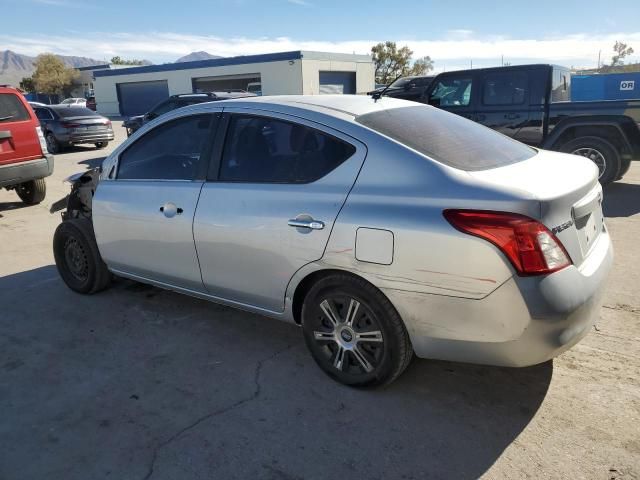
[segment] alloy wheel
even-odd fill
[[[329,363],[338,371],[356,375],[364,375],[371,374],[381,362],[384,352],[384,337],[379,323],[370,309],[356,299],[348,297],[329,297],[322,300],[317,307],[313,336],[323,354],[325,362]]]

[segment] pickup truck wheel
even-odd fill
[[[84,219],[73,219],[65,221],[58,226],[54,234],[53,243],[54,256],[57,268],[60,275],[69,288],[79,293],[90,294],[98,292],[106,288],[111,280],[111,275],[106,265],[101,258],[97,245],[91,221]]]
[[[619,173],[616,179],[617,180],[621,179],[627,173],[630,168],[631,164],[631,159],[627,158],[622,161],[622,165]]]
[[[36,179],[20,184],[16,189],[17,194],[24,203],[31,205],[39,204],[43,201],[46,195],[46,184],[44,179]]]
[[[350,386],[376,386],[390,383],[404,371],[412,359],[413,351],[408,334],[398,313],[384,294],[363,279],[344,274],[334,274],[321,279],[311,288],[305,297],[302,309],[302,328],[305,342],[318,366],[333,379]]]
[[[106,141],[102,142],[96,142],[95,145],[96,149],[101,149],[105,148],[108,144],[108,142]]]
[[[586,136],[574,139],[565,144],[560,147],[561,152],[569,153],[582,156],[591,160],[596,164],[599,170],[599,180],[602,185],[607,185],[617,179],[621,168],[621,160],[620,155],[616,148],[610,142],[598,137]]]
[[[52,154],[56,154],[61,153],[62,149],[60,144],[52,133],[47,133],[45,139],[48,152]]]

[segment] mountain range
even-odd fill
[[[7,84],[15,86],[19,86],[20,81],[25,77],[29,77],[34,73],[36,57],[20,54],[10,50],[0,51],[0,84]],[[67,66],[77,68],[104,64],[108,62],[85,57],[57,55]],[[197,51],[179,58],[174,62],[176,63],[209,59],[223,58],[204,51]],[[144,65],[150,65],[152,62],[144,61]]]
[[[210,54],[204,51],[199,51],[197,52],[193,52],[189,54],[179,58],[174,62],[177,63],[202,60],[210,59],[214,59],[223,58],[223,57]]]

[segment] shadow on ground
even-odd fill
[[[32,205],[25,204],[25,203],[21,201],[17,201],[15,202],[0,202],[0,212],[25,208],[32,206]]]
[[[226,478],[320,479],[331,478],[409,479],[436,478],[475,479],[483,474],[531,421],[545,397],[554,370],[551,362],[524,369],[496,368],[417,359],[399,380],[384,390],[359,390],[340,386],[329,379],[312,363],[298,327],[120,279],[108,291],[92,296],[77,295],[63,286],[53,265],[0,278],[0,412],[0,435],[5,446],[0,451],[0,478]]]
[[[636,214],[640,212],[640,184],[635,184],[625,183],[618,181],[607,186],[604,191],[603,210],[605,217],[628,217]]]

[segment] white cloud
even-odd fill
[[[229,56],[257,54],[302,49],[307,50],[368,54],[371,46],[382,39],[368,39],[349,41],[320,41],[298,40],[287,37],[261,38],[240,37],[226,38],[221,37],[158,32],[128,33],[97,32],[92,34],[69,32],[63,36],[34,36],[0,35],[0,46],[20,53],[35,55],[45,52],[92,57],[101,60],[117,55],[127,58],[145,58],[157,63],[169,62],[184,54],[203,50],[216,55]],[[640,32],[624,32],[602,35],[583,34],[537,39],[517,39],[499,36],[489,37],[479,36],[470,31],[451,31],[440,39],[409,40],[397,39],[399,45],[408,45],[414,52],[415,59],[428,54],[436,61],[436,70],[467,68],[471,60],[475,66],[499,65],[503,54],[505,61],[513,63],[551,62],[569,66],[596,66],[599,50],[603,61],[610,59],[612,45],[617,40],[626,41],[640,53]]]

